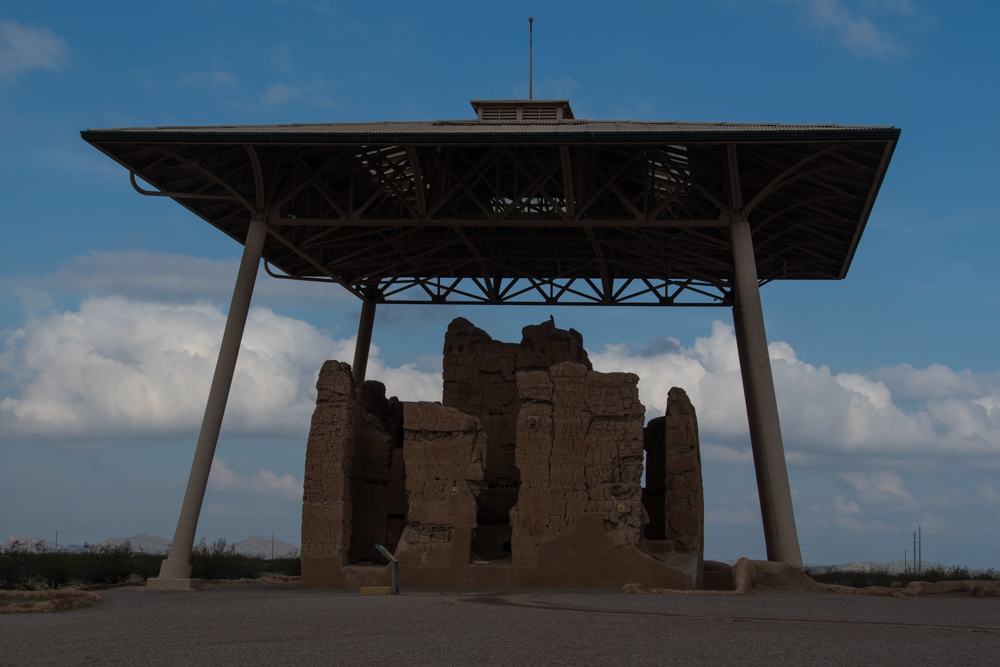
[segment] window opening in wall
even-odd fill
[[[649,540],[665,540],[666,520],[666,444],[665,417],[659,417],[651,420],[644,429],[644,469],[645,485],[642,490],[642,501],[649,520],[644,530],[644,537]]]

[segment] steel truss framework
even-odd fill
[[[602,138],[586,122],[572,121],[573,131],[546,136],[544,123],[528,135],[456,134],[457,123],[408,124],[418,129],[385,135],[339,132],[336,124],[288,135],[267,128],[190,128],[86,131],[83,137],[130,170],[133,186],[144,194],[171,197],[242,243],[253,215],[265,215],[269,230],[263,253],[269,273],[280,278],[336,282],[370,303],[419,303],[683,306],[734,305],[733,251],[729,231],[734,215],[727,147],[735,144],[743,215],[751,225],[759,283],[788,279],[841,279],[848,269],[898,137],[898,129],[831,126],[744,126],[728,131],[707,123],[712,132],[676,132],[670,124],[641,124],[644,131]]]
[[[656,123],[561,120],[554,122],[491,122],[383,123],[295,126],[90,130],[83,137],[130,170],[132,185],[143,194],[173,198],[245,246],[175,538],[152,588],[192,588],[190,556],[260,260],[279,278],[337,282],[364,300],[353,369],[355,383],[363,382],[377,303],[567,304],[584,305],[732,305],[768,558],[800,566],[802,559],[797,537],[758,286],[779,279],[840,279],[846,275],[899,135],[897,128]]]

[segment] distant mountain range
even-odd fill
[[[45,550],[51,550],[57,548],[53,542],[41,537],[23,537],[12,534],[0,547],[1,552],[11,547],[16,542],[31,548],[38,546]]]
[[[127,541],[134,552],[139,552],[149,554],[167,554],[171,541],[161,537],[141,533],[127,538],[110,538],[96,544],[97,547],[106,546],[114,547],[123,544]]]
[[[254,536],[234,544],[234,552],[246,556],[265,558],[281,558],[298,556],[300,548],[281,540]],[[92,546],[118,546],[128,541],[133,551],[142,553],[164,555],[168,553],[171,542],[164,538],[141,533],[127,538],[109,538]],[[23,537],[11,534],[5,543],[0,544],[0,552],[7,549],[17,542],[35,549],[38,545],[45,550],[53,550],[57,547],[51,540],[39,537]],[[59,549],[65,551],[78,551],[84,549],[83,545],[69,544],[71,545],[60,545]]]
[[[913,571],[914,565],[912,560],[897,560],[884,562],[860,561],[836,565],[821,565],[807,564],[805,569],[817,574],[837,571],[842,572],[869,572],[877,570],[883,570],[893,574],[898,574],[908,571]],[[932,569],[948,570],[947,567],[939,563],[923,562],[920,569],[925,572]]]
[[[857,572],[886,571],[892,574],[898,574],[913,570],[914,564],[912,560],[897,560],[884,562],[864,561],[858,561],[834,565],[820,565],[807,562],[804,567],[809,573],[822,574],[830,572]],[[922,572],[934,569],[948,570],[950,566],[945,566],[939,563],[922,562]],[[732,559],[726,562],[730,565],[735,565],[739,559]]]

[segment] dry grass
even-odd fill
[[[97,593],[87,591],[68,589],[62,590],[38,591],[10,591],[0,590],[0,613],[56,612],[88,607],[104,599]]]

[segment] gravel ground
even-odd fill
[[[1000,660],[1000,599],[951,596],[880,598],[775,591],[739,597],[649,595],[623,595],[614,591],[529,591],[494,593],[411,592],[398,596],[360,596],[355,592],[297,589],[296,585],[209,586],[198,592],[154,592],[132,587],[102,591],[106,601],[84,610],[44,614],[0,615],[0,664],[5,665],[331,665],[718,665],[996,665]]]

